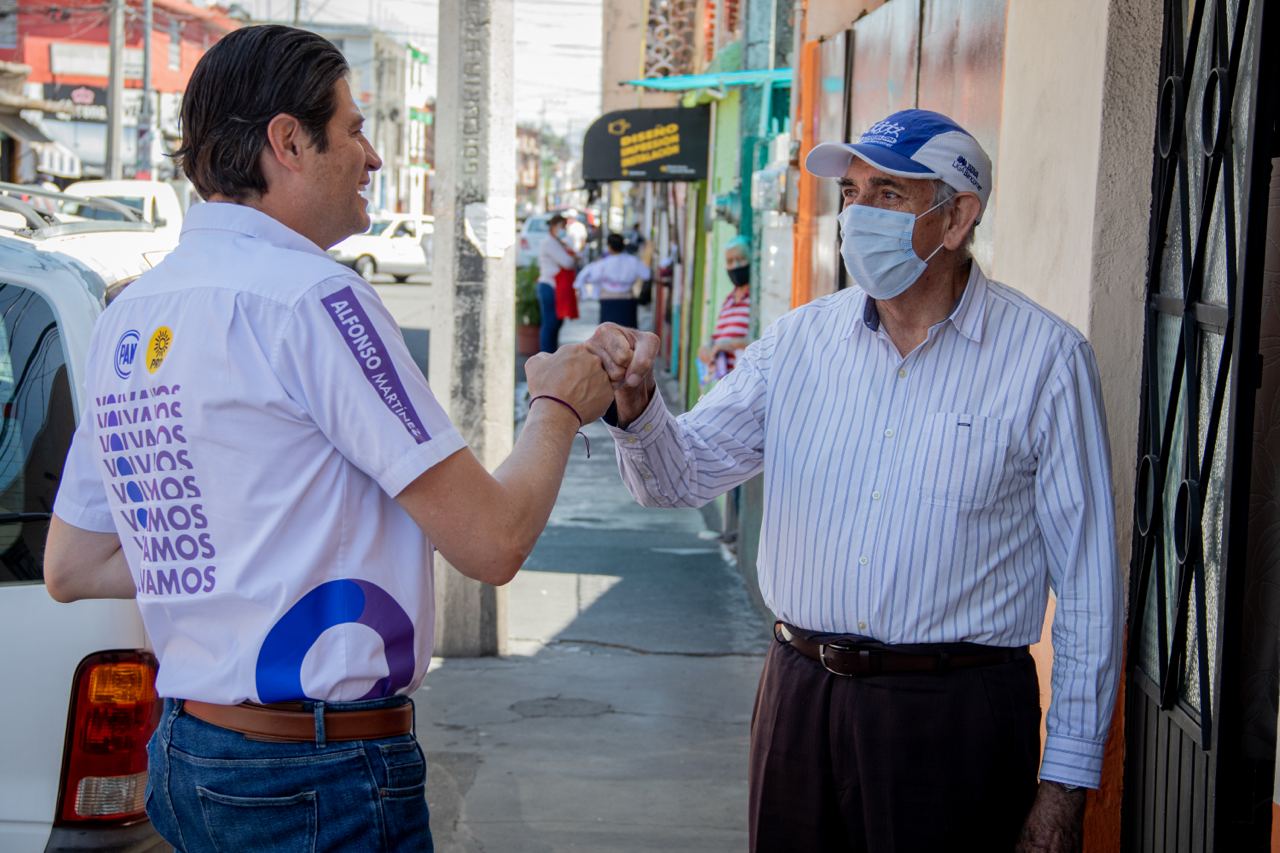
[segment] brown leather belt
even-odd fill
[[[938,651],[921,652],[919,646],[911,647],[913,651],[901,650],[879,644],[840,640],[824,643],[812,641],[799,629],[779,621],[774,624],[775,639],[781,644],[788,645],[805,656],[820,663],[832,674],[847,677],[900,673],[944,673],[950,670],[971,668],[1005,663],[1029,656],[1027,647],[1006,648],[978,646],[974,644],[949,644]],[[943,648],[960,649],[953,652]]]
[[[301,703],[220,705],[185,699],[182,709],[192,716],[216,726],[238,732],[253,740],[276,742],[315,742],[317,738],[316,711],[305,709]],[[358,710],[341,710],[326,708],[323,713],[323,739],[327,741],[373,740],[409,734],[413,731],[413,704],[407,703],[392,707]]]

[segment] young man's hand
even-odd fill
[[[544,395],[559,398],[572,406],[586,423],[599,419],[613,401],[614,394],[610,378],[603,368],[600,359],[582,343],[563,346],[554,354],[538,354],[528,359],[525,366],[530,398]]]
[[[600,325],[584,346],[598,358],[613,385],[619,425],[624,427],[640,416],[648,405],[656,388],[656,382],[653,375],[653,366],[659,350],[659,338],[654,334],[626,328],[612,323]]]

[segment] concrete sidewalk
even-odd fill
[[[418,733],[428,757],[428,795],[437,850],[536,853],[543,851],[739,851],[746,848],[747,738],[754,692],[769,634],[765,618],[754,607],[736,571],[722,560],[717,540],[707,535],[698,510],[647,510],[634,504],[619,482],[611,439],[602,424],[588,426],[593,455],[588,461],[579,439],[551,524],[509,592],[510,656],[499,659],[437,659],[416,698]],[[595,324],[579,321],[564,329],[561,342],[583,340]],[[594,322],[596,305],[583,305]]]

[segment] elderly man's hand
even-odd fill
[[[1069,791],[1052,782],[1040,782],[1034,803],[1025,823],[1016,848],[1016,853],[1079,853],[1083,848],[1083,819],[1086,796],[1085,789]]]
[[[598,357],[613,384],[619,425],[625,427],[641,415],[647,406],[656,387],[652,369],[659,349],[659,338],[654,334],[626,328],[612,323],[606,323],[599,326],[584,346]]]

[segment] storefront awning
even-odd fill
[[[706,88],[719,88],[735,86],[762,85],[777,83],[791,83],[794,71],[790,68],[752,70],[719,72],[700,74],[649,78],[625,81],[625,85],[661,91],[687,91]]]
[[[50,138],[34,126],[16,114],[0,113],[0,131],[28,144],[42,144],[51,142]]]

